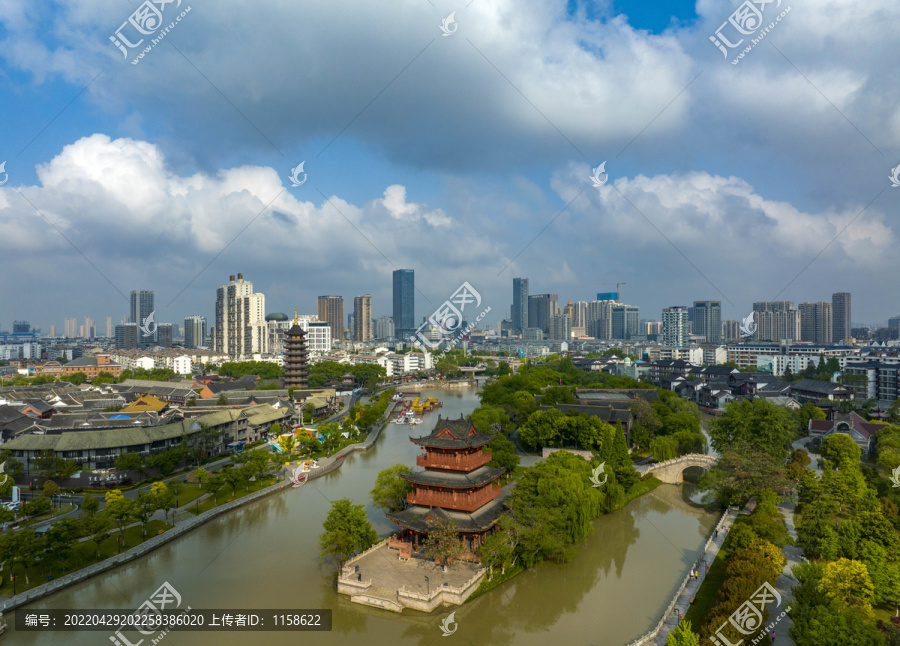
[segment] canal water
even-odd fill
[[[388,425],[371,451],[351,454],[340,469],[299,489],[289,489],[214,520],[142,558],[38,602],[28,608],[135,610],[166,580],[180,593],[184,604],[196,609],[272,609],[268,614],[323,608],[333,609],[332,632],[170,632],[163,637],[166,646],[288,645],[297,643],[331,645],[358,642],[373,646],[443,644],[440,622],[455,609],[456,632],[450,637],[455,644],[531,646],[557,644],[621,646],[643,634],[655,623],[690,567],[696,560],[718,517],[689,501],[693,485],[663,485],[594,523],[594,531],[581,543],[577,557],[565,564],[543,563],[461,607],[441,609],[429,615],[406,610],[402,615],[350,603],[334,591],[328,567],[319,562],[318,538],[331,501],[345,496],[366,506],[370,518],[382,538],[396,529],[368,500],[378,471],[399,463],[414,465],[418,449],[408,438],[429,433],[438,415],[457,417],[478,406],[477,390],[425,390],[420,396],[441,398],[444,407],[425,416],[425,423],[417,426]],[[34,633],[9,632],[0,639],[5,644],[82,646],[110,644],[111,632]],[[140,635],[127,631],[125,635],[136,645]],[[150,637],[140,646],[151,646]]]

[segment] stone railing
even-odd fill
[[[717,457],[703,454],[687,454],[662,462],[658,462],[648,466],[648,471],[687,461],[694,461],[712,464],[718,461]]]
[[[368,554],[379,549],[389,543],[391,536],[381,541],[364,551],[356,555],[351,558],[345,563],[344,568],[348,568],[352,566],[355,562],[361,559]]]
[[[676,592],[654,628],[639,638],[628,644],[628,646],[643,646],[655,640],[662,629],[666,621],[670,616],[691,578],[691,574],[689,572]],[[710,536],[704,547],[703,552],[705,554],[716,537],[716,530],[721,530],[730,514],[736,513],[736,508],[729,507],[723,514]]]

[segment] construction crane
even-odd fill
[[[615,283],[604,283],[600,285],[606,285],[615,284],[616,286],[616,298],[617,302],[621,302],[620,299],[619,285],[625,285],[628,283],[621,282],[617,282]]]

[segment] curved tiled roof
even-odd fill
[[[403,479],[415,484],[430,486],[453,488],[464,488],[481,487],[499,478],[506,470],[501,467],[482,466],[468,473],[441,471],[430,469],[416,472],[403,476]]]

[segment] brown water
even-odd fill
[[[334,591],[328,569],[318,561],[318,537],[332,500],[345,497],[367,505],[369,516],[381,537],[396,529],[367,499],[378,471],[398,463],[414,465],[418,449],[407,437],[429,433],[438,413],[430,413],[420,426],[389,425],[370,452],[350,454],[342,468],[299,489],[289,489],[219,518],[133,562],[35,603],[30,609],[50,608],[134,610],[166,580],[180,592],[184,604],[194,608],[333,609],[333,631],[304,633],[272,632],[172,632],[164,636],[165,646],[336,644],[359,643],[374,646],[445,643],[438,625],[454,608],[443,608],[430,615],[405,610],[401,615],[353,604]],[[471,602],[456,608],[457,631],[446,640],[448,644],[621,646],[651,628],[699,553],[717,517],[685,501],[692,485],[663,485],[619,511],[594,521],[594,531],[579,547],[579,556],[565,564],[544,563]],[[2,644],[79,646],[109,644],[111,632],[8,633],[0,638]],[[457,417],[479,405],[475,389],[460,391],[434,390],[421,393],[421,397],[437,397],[445,403],[439,414]],[[136,644],[138,633],[125,633]],[[141,646],[152,645],[148,637]]]

